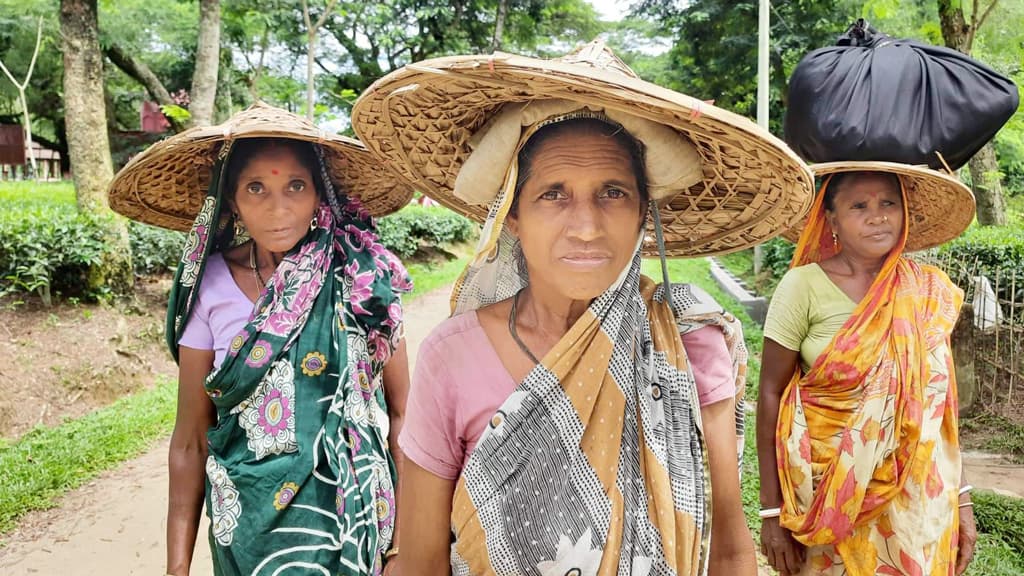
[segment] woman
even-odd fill
[[[395,439],[401,428],[408,382],[399,293],[412,288],[403,266],[378,242],[369,212],[384,213],[408,202],[409,192],[378,171],[357,142],[323,134],[304,119],[260,103],[216,127],[193,129],[153,146],[125,168],[112,185],[113,205],[129,216],[170,227],[195,216],[170,298],[167,341],[180,367],[178,409],[169,452],[168,574],[188,575],[204,497],[211,523],[210,542],[215,575],[277,574],[289,568],[307,573],[379,574],[397,533],[394,518],[394,459],[401,460]],[[364,209],[355,194],[369,199]]]
[[[879,574],[962,574],[971,558],[976,537],[968,487],[963,488],[957,432],[957,401],[950,338],[963,296],[942,271],[907,259],[903,252],[936,246],[959,235],[973,219],[974,197],[957,179],[923,168],[880,162],[846,162],[814,166],[824,185],[799,240],[791,269],[777,286],[766,320],[757,425],[761,483],[762,551],[781,574],[825,574],[857,576]]]
[[[402,526],[419,537],[404,540],[398,568],[403,575],[475,574],[704,574],[755,575],[754,553],[740,505],[736,435],[736,391],[743,386],[744,354],[740,325],[704,292],[689,285],[657,285],[640,274],[640,252],[658,253],[645,232],[648,213],[674,224],[657,230],[662,254],[696,255],[745,245],[751,220],[795,221],[810,198],[810,179],[801,163],[747,122],[704,106],[701,122],[692,121],[694,101],[642,82],[598,42],[564,59],[545,61],[510,56],[449,58],[424,62],[381,79],[354,108],[353,124],[373,149],[435,199],[466,215],[488,214],[477,254],[454,290],[454,316],[436,329],[421,346],[403,434]],[[753,131],[741,141],[764,155],[736,154],[747,161],[772,156],[779,164],[731,172],[729,184],[703,176],[727,172],[716,162],[733,152],[729,143],[708,138],[739,127]],[[741,174],[773,173],[792,172],[798,185],[791,196],[778,189],[783,181],[746,181]],[[748,210],[729,190],[754,191],[760,210]],[[650,106],[644,116],[621,112],[639,100]],[[575,87],[572,99],[556,99],[549,91]],[[626,87],[621,93],[607,87],[610,78]],[[431,156],[417,143],[429,134]],[[720,204],[697,202],[704,195],[718,197]]]

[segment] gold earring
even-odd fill
[[[318,225],[317,219],[315,215],[314,215],[311,220],[310,225],[310,232],[311,232],[315,231]]]
[[[837,234],[834,232],[832,232],[832,236],[834,248],[837,250],[839,249],[839,243]]]
[[[241,238],[247,236],[247,229],[243,221],[242,221],[237,213],[233,214],[234,222],[234,236],[237,238]]]

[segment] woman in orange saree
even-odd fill
[[[875,575],[961,575],[973,553],[975,531],[968,487],[962,484],[957,422],[957,391],[949,339],[964,296],[941,270],[905,258],[904,252],[935,246],[960,234],[973,216],[973,196],[959,181],[931,170],[897,164],[847,162],[814,167],[824,183],[798,242],[791,269],[777,287],[767,318],[758,415],[758,446],[761,480],[762,551],[781,574]]]

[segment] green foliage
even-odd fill
[[[129,160],[136,155],[142,152],[152,144],[164,138],[166,134],[159,134],[140,132],[128,132],[120,134],[117,138],[112,138],[110,142],[111,154],[114,169],[118,170],[126,165]]]
[[[53,206],[0,212],[0,294],[16,291],[36,293],[49,305],[52,292],[93,297],[98,295],[82,295],[79,291],[85,283],[89,268],[99,262],[104,250],[102,217],[88,214],[78,214],[72,209]]]
[[[753,538],[759,548],[761,523],[758,513],[760,509],[760,482],[757,456],[755,419],[752,413],[748,412],[744,432],[745,440],[742,458],[741,497],[744,513]]]
[[[996,536],[1006,542],[1020,559],[1024,559],[1024,532],[1021,528],[1024,524],[1024,499],[1001,496],[990,491],[978,490],[971,495],[974,503],[976,523],[979,531]]]
[[[965,574],[969,576],[1019,576],[1024,573],[1024,556],[1016,552],[1004,539],[992,534],[981,532],[976,545],[974,558]]]
[[[953,281],[962,287],[973,285],[972,277],[982,274],[988,277],[995,287],[1000,298],[1016,302],[1024,301],[1024,270],[1020,267],[1024,259],[1024,223],[1019,222],[1005,227],[972,227],[960,237],[936,250],[939,264],[950,276]]]
[[[442,207],[427,207],[411,205],[394,214],[379,219],[377,225],[381,242],[401,258],[412,256],[420,246],[421,242],[436,246],[462,242],[470,239],[476,228],[470,220]]]
[[[48,306],[54,294],[90,300],[101,298],[107,294],[88,292],[86,280],[90,267],[99,262],[107,248],[104,239],[105,229],[110,219],[118,217],[112,214],[100,216],[80,213],[75,209],[73,188],[68,184],[22,183],[4,183],[0,188],[0,295],[17,292],[38,294]],[[174,267],[181,253],[184,237],[179,233],[132,222],[129,226],[129,237],[136,274],[147,274],[163,272]]]
[[[770,270],[774,276],[781,278],[789,268],[794,254],[795,248],[794,244],[780,237],[777,237],[770,240],[763,245],[764,266]]]
[[[151,390],[123,398],[109,406],[76,420],[68,421],[54,428],[37,427],[9,445],[0,444],[0,483],[5,487],[0,493],[0,533],[10,530],[20,516],[30,511],[51,508],[60,495],[149,448],[153,441],[169,433],[174,421],[176,384],[163,381]]]
[[[180,106],[173,104],[165,105],[160,107],[162,113],[169,119],[183,125],[189,121],[191,117],[191,113],[186,109]]]
[[[716,105],[749,117],[756,116],[758,1],[754,0],[695,0],[684,3],[671,0],[644,0],[636,4],[634,16],[658,22],[664,34],[674,39],[673,46],[668,54],[668,68],[654,81],[697,98],[715,101]],[[789,75],[800,59],[811,50],[835,43],[835,39],[857,15],[855,3],[849,0],[795,0],[773,4],[770,34],[771,38],[770,123],[773,132],[779,134],[784,113]]]
[[[129,221],[129,238],[132,254],[132,261],[136,275],[146,275],[173,272],[176,268],[181,258],[185,240],[185,236],[182,232],[173,231],[137,222]]]

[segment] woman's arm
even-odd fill
[[[405,539],[400,554],[395,558],[400,576],[448,576],[450,572],[450,544],[452,503],[456,481],[442,478],[424,469],[409,459],[404,459],[401,471],[402,480],[400,489],[403,506],[399,507],[399,518],[404,531],[416,536]]]
[[[384,368],[382,376],[390,423],[390,429],[388,437],[389,450],[395,463],[396,470],[401,471],[404,455],[399,444],[398,440],[404,420],[410,383],[408,360],[406,341],[403,339],[396,348]],[[399,545],[399,530],[401,515],[396,518],[395,529],[391,547],[395,550]],[[396,490],[395,509],[400,511],[399,500],[401,496],[401,485],[402,479],[400,473]]]
[[[179,349],[179,378],[177,415],[171,439],[168,459],[169,475],[169,489],[167,527],[167,574],[182,576],[189,574],[205,493],[205,467],[207,456],[207,431],[216,422],[216,412],[204,389],[204,381],[213,368],[214,354],[213,350],[198,350],[182,346]]]
[[[701,407],[701,415],[708,453],[712,488],[712,528],[709,576],[755,576],[757,572],[756,557],[742,508],[741,493],[738,472],[738,460],[736,438],[735,403],[732,398]]]
[[[762,356],[756,426],[760,482],[760,502],[763,510],[782,506],[782,495],[777,465],[776,448],[776,431],[781,397],[798,366],[799,352],[791,350],[769,338],[765,338]],[[778,517],[763,519],[761,534],[762,550],[771,565],[783,575],[798,573],[804,561],[804,548],[792,536],[789,531],[781,527]]]

